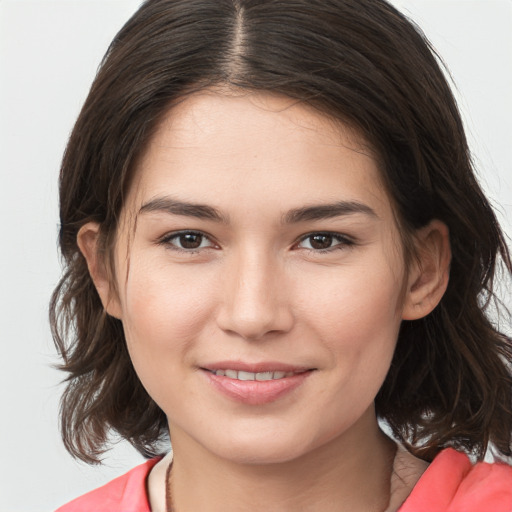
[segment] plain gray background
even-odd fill
[[[2,409],[0,425],[0,511],[19,512],[48,511],[124,472],[143,459],[130,447],[120,443],[107,457],[104,466],[90,468],[71,459],[60,443],[57,416],[61,374],[51,367],[57,362],[47,322],[47,303],[60,272],[56,247],[58,225],[57,208],[57,178],[60,159],[69,133],[108,43],[140,3],[133,0],[0,0],[0,217],[2,225],[0,260],[0,384]],[[508,234],[512,233],[512,0],[395,0],[395,4],[405,10],[425,31],[448,64],[458,88],[457,96],[464,114],[470,142],[484,188],[497,206],[499,216]],[[511,289],[504,291],[504,301],[511,307]]]

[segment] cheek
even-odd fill
[[[212,291],[207,285],[208,278],[183,269],[173,270],[171,266],[163,263],[141,258],[132,260],[122,296],[122,318],[127,346],[136,373],[149,394],[163,410],[180,410],[180,395],[169,393],[169,389],[180,389],[185,387],[192,374],[188,371],[198,340],[204,338],[204,330],[209,328],[208,320],[211,316],[211,306],[213,302]]]
[[[301,285],[304,290],[296,290],[302,297],[302,306],[303,310],[314,309],[316,315],[328,323],[329,330],[341,324],[365,327],[383,327],[400,322],[400,302],[401,278],[392,269],[385,265],[375,265],[360,263],[362,264],[326,272],[317,272],[311,279],[309,285]]]
[[[310,289],[308,296],[302,296],[302,315],[309,320],[310,328],[315,330],[316,334],[331,353],[333,364],[346,370],[340,374],[353,377],[359,375],[357,369],[367,376],[374,372],[377,379],[384,378],[393,355],[401,321],[400,302],[401,276],[386,264],[362,263],[317,276]]]
[[[170,369],[174,373],[179,372],[190,351],[201,336],[201,332],[207,328],[213,302],[212,291],[207,285],[207,279],[202,279],[197,273],[184,271],[173,271],[169,265],[160,264],[146,260],[142,262],[132,261],[122,300],[123,323],[128,349],[134,365],[143,383],[149,387],[151,381],[158,381],[157,374],[163,374],[159,381],[166,382],[170,375],[165,375]]]

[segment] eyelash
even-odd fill
[[[158,244],[169,247],[172,250],[188,254],[195,254],[204,249],[215,248],[216,244],[212,241],[210,236],[200,231],[186,230],[166,234],[158,240]],[[317,236],[331,237],[334,241],[339,242],[334,245],[323,249],[307,248],[302,248],[310,253],[319,254],[332,252],[338,250],[342,250],[355,245],[354,240],[340,233],[323,231],[312,232],[302,236],[298,241],[293,244],[293,248],[307,240]],[[206,239],[211,244],[205,247],[191,248],[185,248],[177,246],[173,242],[187,235],[202,237],[201,244]]]
[[[179,231],[167,234],[158,240],[158,244],[165,246],[175,251],[187,254],[195,254],[204,249],[210,248],[214,248],[216,244],[211,240],[211,237],[204,233],[199,231],[188,230]],[[180,247],[172,243],[174,240],[178,240],[182,237],[188,235],[192,235],[202,237],[201,244],[204,239],[208,240],[211,245],[204,247],[192,248],[194,249]]]
[[[300,238],[298,242],[296,242],[295,246],[315,236],[321,236],[330,237],[338,243],[325,249],[305,248],[304,249],[312,253],[319,254],[333,252],[333,251],[346,249],[354,245],[355,245],[355,241],[347,236],[336,232],[322,231],[317,232],[312,232],[305,235]]]

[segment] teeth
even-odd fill
[[[274,377],[273,372],[260,372],[255,374],[255,380],[261,381],[265,381],[272,380]]]
[[[212,372],[218,376],[225,376],[229,378],[244,381],[265,381],[281,379],[287,377],[293,376],[296,373],[292,372],[277,371],[273,372],[258,372],[256,373],[252,372],[240,371],[225,369],[227,370],[217,370]]]

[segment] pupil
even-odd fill
[[[200,235],[190,233],[188,234],[184,234],[180,236],[180,243],[183,248],[192,249],[194,249],[200,247],[202,239],[202,236]]]
[[[312,247],[316,249],[324,249],[329,248],[332,244],[332,236],[330,235],[326,235],[318,234],[320,235],[316,235],[312,236],[310,242]]]

